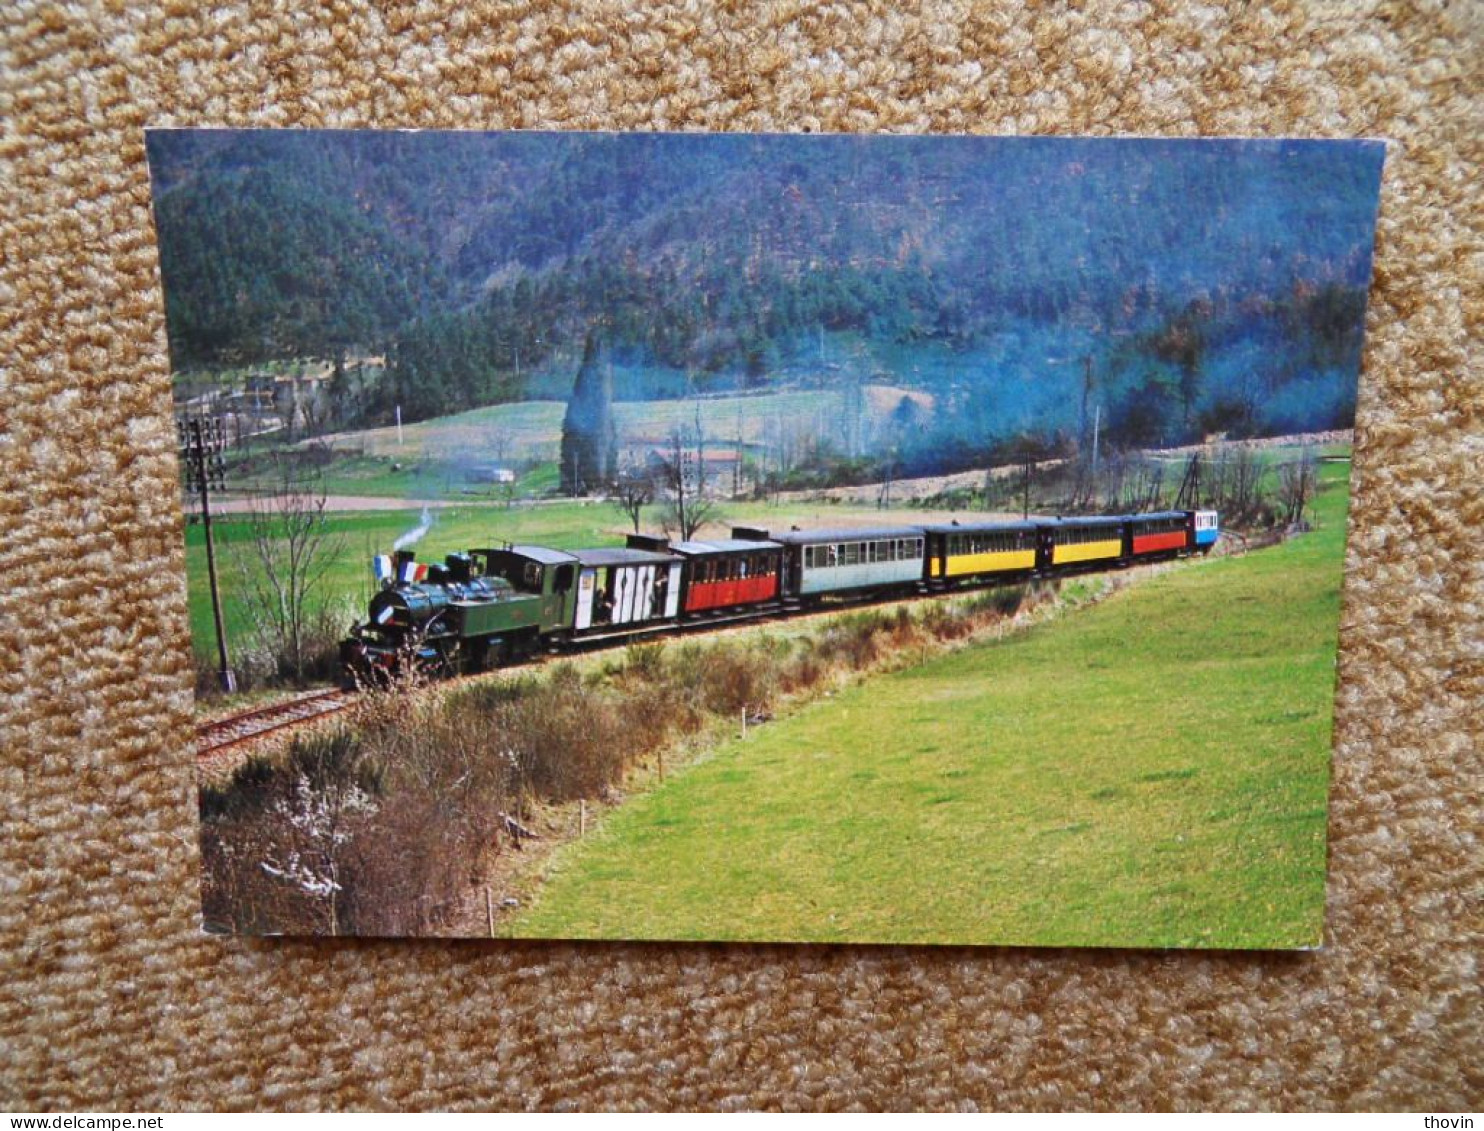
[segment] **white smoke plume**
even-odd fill
[[[393,551],[399,551],[417,542],[426,535],[434,521],[433,515],[429,507],[424,506],[421,515],[420,524],[398,537],[393,545]]]

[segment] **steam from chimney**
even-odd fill
[[[393,545],[393,551],[399,551],[415,543],[425,536],[433,523],[433,516],[429,507],[425,505],[421,514],[420,524],[397,538]]]

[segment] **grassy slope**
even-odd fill
[[[1190,563],[1022,637],[972,649],[866,684],[758,732],[612,814],[599,833],[565,851],[539,903],[514,925],[514,934],[542,936],[1154,946],[1287,947],[1318,945],[1322,929],[1327,787],[1346,494],[1345,468],[1326,468],[1317,533],[1251,556]]]

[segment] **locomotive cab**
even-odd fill
[[[575,595],[578,558],[566,552],[536,546],[511,544],[499,549],[474,550],[470,555],[489,578],[500,578],[520,593],[540,598],[540,631],[544,634],[559,630],[571,624],[575,609]]]

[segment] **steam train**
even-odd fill
[[[1216,511],[1168,511],[1122,516],[781,531],[737,527],[729,539],[676,541],[632,534],[623,548],[565,550],[514,544],[447,555],[442,564],[419,563],[410,551],[377,558],[372,568],[382,586],[369,603],[368,618],[341,643],[342,668],[348,684],[375,678],[411,662],[443,674],[471,672],[514,662],[535,652],[585,642],[617,641],[699,623],[725,623],[873,598],[947,592],[959,588],[1112,568],[1209,552],[1220,535]]]

